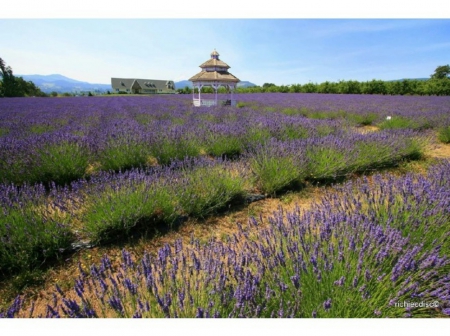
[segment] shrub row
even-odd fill
[[[91,266],[89,270],[81,268],[72,291],[64,292],[57,286],[55,290],[55,300],[47,305],[47,313],[39,314],[22,306],[24,298],[18,297],[8,310],[3,313],[3,317],[179,317],[183,318],[222,317],[339,317],[366,318],[389,317],[444,317],[450,315],[450,261],[448,241],[449,233],[450,161],[431,168],[426,176],[411,174],[401,178],[388,175],[375,175],[372,182],[364,179],[347,183],[337,193],[329,192],[310,210],[285,213],[280,208],[266,223],[251,218],[247,227],[239,227],[238,232],[224,241],[213,240],[203,245],[193,238],[189,244],[177,241],[172,245],[167,244],[154,255],[146,254],[137,260],[126,250],[122,250],[122,263],[114,268],[108,256],[104,256],[100,264]],[[404,303],[423,302],[415,308]]]

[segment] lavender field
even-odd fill
[[[0,219],[0,275],[4,282],[37,269],[44,269],[73,253],[95,246],[109,246],[139,232],[146,232],[162,227],[177,227],[190,218],[206,218],[258,199],[272,198],[310,186],[336,184],[332,192],[326,193],[310,210],[278,211],[269,219],[250,217],[248,225],[236,223],[237,233],[220,241],[201,243],[194,236],[189,244],[178,241],[166,245],[154,255],[150,253],[134,257],[124,248],[121,263],[112,263],[106,254],[100,264],[80,269],[71,289],[55,288],[52,301],[35,310],[29,300],[21,296],[0,310],[3,317],[414,317],[442,317],[450,315],[449,268],[450,161],[431,162],[427,172],[399,176],[391,174],[373,175],[377,170],[396,167],[413,160],[428,162],[426,151],[430,144],[447,143],[445,136],[450,129],[450,97],[328,95],[312,94],[238,94],[238,107],[193,108],[189,95],[142,97],[78,97],[55,99],[30,98],[0,100],[0,207],[3,215]],[[397,303],[406,301],[435,302],[433,307],[399,308]]]

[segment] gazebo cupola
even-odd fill
[[[193,83],[193,87],[198,89],[198,98],[195,97],[195,90],[193,90],[193,102],[194,106],[214,106],[219,104],[236,106],[236,102],[233,98],[233,93],[236,88],[237,84],[240,80],[227,71],[231,67],[219,59],[219,54],[215,49],[211,54],[211,58],[199,66],[203,70],[189,79]],[[205,86],[209,86],[214,89],[215,97],[214,99],[201,99],[201,89]],[[217,96],[217,91],[220,86],[224,86],[230,94],[230,99],[226,100],[218,101]]]

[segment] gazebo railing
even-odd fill
[[[201,106],[207,106],[207,107],[219,105],[220,106],[225,106],[227,105],[236,106],[236,100],[226,99],[228,100],[217,100],[217,101],[214,99],[198,99],[194,98],[193,101],[194,106],[198,107]]]

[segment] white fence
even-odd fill
[[[198,107],[201,106],[205,106],[209,107],[212,106],[216,106],[216,102],[219,106],[223,105],[221,106],[227,105],[236,106],[236,100],[217,100],[217,102],[213,99],[195,99],[194,97],[193,102],[194,106]]]

